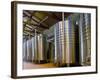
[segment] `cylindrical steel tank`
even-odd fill
[[[74,30],[74,26],[72,25],[71,24],[71,18],[70,17],[66,19],[62,19],[64,20],[59,22],[55,25],[55,62],[57,65],[58,66],[70,66],[70,64],[75,63],[75,51],[74,47],[75,49],[74,42],[74,33],[73,35]]]
[[[23,43],[23,60],[26,61],[27,57],[27,44],[25,40]]]
[[[28,41],[27,39],[27,61],[32,61],[32,43],[30,38]]]
[[[80,34],[80,64],[84,66],[85,65],[90,65],[91,63],[91,24],[90,20],[91,22],[90,18],[90,14],[84,13],[86,14],[80,14],[79,28]]]
[[[36,63],[42,63],[46,62],[45,48],[44,45],[45,47],[44,39],[45,39],[43,35],[44,34],[37,34],[34,36],[34,40],[32,37],[32,42],[33,40],[32,45],[33,49],[32,47],[33,51],[32,49],[32,54],[35,56],[33,58],[35,59],[33,61]]]
[[[35,52],[35,38],[33,36],[31,40],[32,44],[32,62],[34,62],[34,58]]]
[[[35,33],[34,40],[34,62],[37,62],[38,60],[38,44],[37,37],[37,33]]]
[[[37,39],[38,45],[37,49],[38,47],[38,54],[37,52],[38,60],[39,62],[43,61],[45,57],[44,52],[44,48],[43,39],[43,35],[42,34],[38,34]]]

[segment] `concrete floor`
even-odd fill
[[[45,68],[52,68],[56,67],[53,63],[49,63],[41,64],[37,64],[29,62],[23,62],[23,69],[32,69]]]

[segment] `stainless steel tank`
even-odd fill
[[[75,56],[74,41],[74,33],[73,35],[74,30],[74,26],[72,25],[71,24],[71,19],[69,16],[69,18],[65,20],[64,18],[63,21],[58,22],[55,26],[55,64],[58,66],[70,66],[70,64],[75,63]]]
[[[86,14],[80,14],[79,28],[80,30],[80,64],[84,66],[85,65],[91,65],[91,21],[90,23],[91,19],[90,21],[91,17],[90,19],[90,14],[84,13]]]
[[[32,61],[32,46],[31,39],[27,40],[27,61]]]
[[[31,40],[32,44],[32,62],[34,62],[35,58],[34,59],[35,51],[35,38],[33,36]]]
[[[36,62],[37,64],[38,58],[38,44],[37,37],[37,33],[35,33],[34,40],[34,62]]]
[[[23,43],[23,60],[26,61],[27,57],[27,44],[25,40]]]
[[[33,43],[32,44],[34,48],[33,52],[32,53],[34,52],[34,62],[37,63],[45,63],[46,61],[45,49],[44,45],[45,47],[44,38],[43,34],[36,34],[34,37]]]
[[[43,61],[45,56],[44,53],[44,47],[43,40],[43,36],[44,35],[40,34],[37,36],[38,48],[37,46],[38,50],[38,54],[37,52],[38,60],[39,62]]]

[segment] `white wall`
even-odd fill
[[[10,78],[11,58],[11,10],[10,12],[11,8],[11,0],[0,0],[0,80],[14,80]],[[33,80],[37,79],[35,80],[56,80],[54,79],[59,80],[100,80],[100,70],[99,68],[99,73],[97,74],[80,75],[67,76],[53,77],[35,78]],[[80,4],[89,5],[93,5],[98,6],[98,20],[99,18],[98,22],[100,22],[100,0],[30,0],[31,1],[43,2],[58,3],[74,4]],[[98,36],[100,33],[100,24],[98,24]],[[98,37],[98,47],[100,47],[99,44],[100,46],[100,37]],[[30,79],[28,78],[25,80],[32,80],[30,77]],[[100,63],[99,60],[100,62],[100,58],[98,59],[98,63]],[[98,53],[100,52],[100,48],[98,51]],[[100,64],[98,64],[98,67],[100,67]],[[100,56],[100,55],[99,53],[98,56],[99,58]],[[24,0],[24,1],[28,1],[28,0]],[[26,79],[21,79],[24,80]]]

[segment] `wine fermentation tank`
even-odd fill
[[[55,64],[57,64],[57,66],[66,66],[64,65],[68,66],[73,63],[75,63],[75,55],[74,42],[75,44],[74,37],[74,27],[71,23],[71,19],[69,16],[68,20],[66,19],[67,20],[63,19],[63,21],[58,22],[55,26]]]
[[[45,38],[43,35],[44,34],[36,34],[35,36],[28,40],[23,43],[23,52],[24,60],[33,62],[37,63],[41,63],[46,62],[46,51],[43,49],[46,49],[45,44],[46,43]]]
[[[90,14],[84,13],[78,13],[70,14],[70,16],[65,16],[64,12],[62,12],[62,20],[58,21],[53,25],[49,29],[45,30],[44,31],[39,33],[37,30],[34,30],[33,36],[24,41],[23,42],[23,60],[32,62],[37,63],[52,63],[56,65],[57,66],[81,66],[90,65],[91,63],[91,25],[90,21],[91,22],[90,18],[91,18]]]
[[[80,14],[79,28],[80,32],[80,64],[83,65],[90,65],[91,63],[91,29],[90,25],[91,27],[90,18],[90,14]]]

